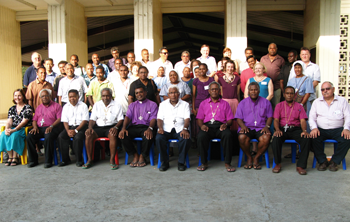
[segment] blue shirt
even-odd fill
[[[45,79],[46,81],[51,83],[51,85],[54,85],[54,81],[57,75],[57,73],[53,72],[52,71],[51,75],[49,75],[47,74]]]
[[[307,77],[308,76],[304,76],[300,78],[293,78],[288,81],[287,86],[292,86],[293,88],[294,86],[296,93],[298,88],[299,95],[302,96],[308,93],[314,93],[313,82],[313,80],[312,79]]]
[[[37,76],[37,70],[34,66],[33,64],[32,66],[31,66],[26,70],[23,80],[23,84],[24,86],[28,86],[31,82],[35,80]]]
[[[260,91],[259,96],[264,97],[262,98],[267,98],[269,94],[268,87],[269,81],[272,80],[268,77],[266,78],[262,81],[258,83],[260,88]],[[249,79],[250,84],[252,82],[256,82],[254,78],[255,77]]]
[[[107,65],[103,64],[100,63],[99,65],[103,66],[105,73],[104,77],[107,78],[109,73],[109,69]],[[96,76],[96,66],[93,64],[92,64],[94,68],[93,74],[94,73]]]

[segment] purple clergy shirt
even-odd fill
[[[271,117],[273,117],[273,112],[271,104],[268,100],[264,98],[259,96],[255,102],[252,101],[250,97],[248,97],[241,101],[238,105],[235,116],[235,119],[241,119],[244,123],[249,129],[259,131],[265,127],[267,119]],[[238,127],[238,133],[241,129],[241,127]],[[254,122],[256,121],[257,122],[256,127],[254,123]]]
[[[149,126],[151,120],[157,118],[158,107],[156,103],[147,99],[146,99],[142,101],[136,101],[130,104],[128,109],[126,115],[131,121],[132,126],[133,125],[144,125]],[[142,116],[142,118],[139,117]]]
[[[48,106],[43,105],[45,104],[41,104],[36,108],[33,120],[37,122],[38,127],[47,127],[53,124],[57,119],[61,118],[62,111],[62,107],[57,103],[52,101],[48,104]],[[43,124],[41,124],[42,122],[42,120],[44,120]]]
[[[274,119],[279,119],[280,127],[286,126],[287,122],[288,122],[289,127],[290,125],[300,127],[301,123],[300,122],[301,118],[307,120],[308,118],[304,109],[299,103],[293,102],[292,106],[289,106],[286,101],[285,101],[278,103],[275,108],[274,115]]]
[[[213,117],[211,112],[216,113],[214,117],[215,121],[219,121],[220,122],[225,123],[229,120],[234,119],[234,117],[230,105],[229,107],[229,103],[225,101],[220,98],[219,99],[216,103],[212,102],[211,98],[209,97],[201,102],[196,118],[199,119],[203,120],[204,123],[209,122]],[[210,104],[211,105],[213,106],[211,108]]]

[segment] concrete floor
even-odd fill
[[[107,160],[98,161],[91,169],[85,170],[77,167],[73,164],[60,168],[56,166],[49,169],[44,169],[42,164],[30,169],[25,166],[8,167],[0,164],[1,179],[0,183],[1,191],[1,199],[0,206],[1,212],[0,221],[350,221],[350,170],[343,171],[341,165],[339,172],[321,172],[311,168],[313,153],[309,155],[308,176],[299,176],[289,159],[283,159],[282,165],[283,169],[280,174],[273,174],[264,164],[262,170],[246,170],[240,167],[235,173],[229,173],[225,171],[223,162],[216,160],[210,161],[210,167],[204,172],[197,172],[196,167],[198,160],[195,150],[190,150],[190,168],[183,172],[178,172],[176,157],[171,158],[171,168],[166,172],[161,172],[155,167],[148,165],[143,168],[133,168],[123,165],[116,171],[111,171]],[[237,165],[238,157],[234,156],[232,164]],[[120,154],[120,163],[124,162],[124,154]],[[287,154],[291,149],[285,148],[282,154]],[[327,152],[331,155],[332,149],[327,147]],[[270,159],[272,163],[272,154],[270,149]],[[346,161],[350,162],[349,154]]]

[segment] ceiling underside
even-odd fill
[[[215,13],[191,13],[163,14],[163,45],[167,47],[170,53],[168,59],[174,63],[180,60],[180,55],[182,51],[186,50],[191,53],[191,58],[196,58],[200,56],[199,49],[202,44],[208,44],[211,48],[210,54],[218,60],[222,58],[222,51],[225,46],[224,23],[224,12],[217,12]],[[303,43],[303,11],[247,11],[247,28],[248,46],[253,47],[256,55],[259,58],[267,53],[267,48],[269,43],[274,42],[278,45],[278,53],[286,58],[288,53],[292,49],[299,50]],[[126,16],[97,17],[87,18],[88,38],[88,47],[89,59],[93,53],[98,53],[102,61],[111,58],[110,49],[113,46],[118,46],[121,52],[120,55],[125,57],[129,51],[133,51],[134,29],[134,20],[132,15]],[[21,22],[22,60],[24,65],[31,64],[30,56],[33,51],[37,51],[42,54],[44,58],[48,55],[47,49],[48,43],[47,21],[35,21],[31,22]]]

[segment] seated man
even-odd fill
[[[33,128],[29,132],[27,136],[28,153],[28,157],[29,161],[28,167],[33,167],[38,165],[38,155],[36,149],[36,144],[40,138],[45,138],[44,142],[45,152],[45,157],[44,168],[48,168],[52,167],[52,162],[53,152],[55,152],[54,142],[61,131],[61,119],[62,107],[57,103],[51,100],[51,90],[47,89],[42,89],[39,94],[42,104],[39,105],[36,110],[33,119]]]
[[[146,162],[145,157],[147,157],[151,146],[154,141],[154,139],[156,132],[155,128],[158,109],[157,104],[151,101],[146,98],[147,92],[144,85],[138,85],[135,90],[135,94],[137,101],[130,104],[126,114],[122,129],[119,134],[119,137],[122,141],[123,146],[127,153],[134,156],[134,160],[130,163],[130,167],[143,167],[147,165]],[[139,155],[133,143],[133,139],[136,137],[142,137],[142,147],[141,154]]]
[[[277,104],[274,113],[274,125],[275,129],[274,136],[272,143],[272,147],[275,161],[276,165],[272,171],[274,173],[279,173],[281,170],[281,152],[283,143],[287,139],[291,139],[295,141],[300,144],[301,153],[299,154],[299,158],[296,169],[300,175],[307,175],[306,170],[307,162],[309,154],[309,146],[311,145],[308,132],[307,131],[307,122],[306,124],[307,117],[306,113],[302,105],[296,102],[294,102],[295,90],[292,86],[287,86],[284,91],[283,95],[286,100]]]
[[[349,105],[346,99],[334,94],[335,89],[331,82],[325,81],[321,87],[322,97],[317,98],[313,103],[310,112],[309,119],[309,123],[311,131],[310,135],[312,139],[312,145],[315,156],[319,164],[318,169],[320,171],[325,171],[329,165],[329,171],[338,171],[338,165],[343,160],[347,153],[350,146],[350,133],[349,129],[350,125],[350,114]],[[338,141],[338,146],[329,163],[324,152],[323,141],[328,139],[332,139]]]
[[[92,159],[94,142],[96,138],[103,137],[109,137],[110,161],[111,169],[114,170],[118,169],[119,166],[115,164],[115,156],[116,152],[117,142],[118,129],[122,126],[124,117],[123,119],[122,109],[120,105],[116,103],[112,98],[112,90],[109,88],[105,88],[101,90],[101,100],[94,104],[91,115],[89,123],[88,128],[85,133],[86,137],[85,143],[88,159],[87,163],[84,164],[82,168],[87,169],[92,166]]]
[[[64,166],[70,163],[69,150],[69,146],[71,143],[71,138],[73,138],[73,149],[75,154],[76,160],[76,166],[81,167],[83,164],[82,152],[83,150],[83,145],[85,137],[85,132],[87,128],[87,124],[89,120],[89,114],[88,109],[86,104],[79,100],[79,91],[73,89],[68,92],[69,101],[63,108],[61,120],[65,129],[60,133],[58,138],[59,146],[62,152],[62,161],[58,166]]]
[[[256,82],[251,82],[248,87],[248,93],[249,97],[246,98],[239,103],[235,116],[235,120],[236,119],[239,126],[238,131],[239,138],[238,136],[240,146],[243,151],[247,156],[247,162],[244,168],[246,169],[250,169],[253,167],[257,170],[261,170],[261,166],[259,164],[259,158],[268,148],[271,137],[271,133],[269,129],[272,122],[273,110],[270,101],[264,98],[259,96],[260,90],[259,84]],[[250,152],[250,139],[258,139],[258,149],[257,153],[253,159]]]
[[[157,148],[160,154],[161,165],[159,169],[161,171],[166,171],[169,167],[169,157],[167,151],[167,143],[169,139],[177,139],[178,141],[179,154],[178,163],[178,170],[183,172],[186,168],[185,165],[185,161],[186,155],[191,145],[190,133],[188,128],[190,124],[190,113],[189,104],[183,100],[179,99],[180,92],[177,86],[173,85],[168,88],[168,94],[169,98],[161,103],[159,109],[157,117],[158,134],[156,136],[156,142]]]
[[[233,136],[230,130],[234,117],[231,110],[230,105],[225,101],[220,98],[220,84],[216,82],[211,82],[209,85],[209,91],[210,97],[202,102],[199,107],[197,116],[196,116],[198,125],[201,130],[198,134],[197,139],[197,146],[200,150],[200,154],[202,165],[197,168],[198,171],[202,171],[206,170],[208,166],[207,161],[207,152],[209,148],[209,144],[213,138],[217,138],[221,139],[221,145],[224,149],[225,161],[225,167],[228,172],[234,172],[235,168],[231,166],[233,143]]]

